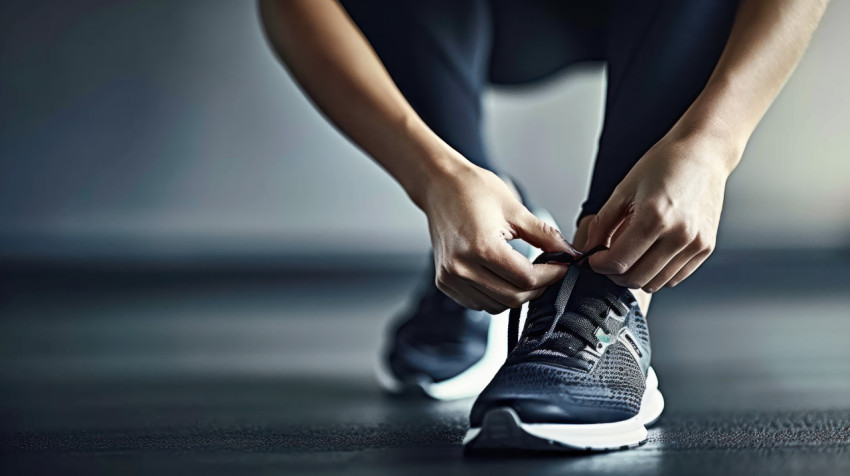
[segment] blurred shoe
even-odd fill
[[[609,450],[635,447],[647,440],[647,427],[658,419],[664,406],[656,375],[650,365],[650,342],[646,321],[632,293],[584,265],[589,252],[577,263],[572,263],[561,283],[550,286],[539,299],[531,301],[521,336],[518,340],[520,312],[511,313],[509,346],[513,348],[505,363],[476,401],[471,411],[470,428],[464,441],[467,450]],[[573,262],[572,258],[564,253],[545,253],[534,262]]]
[[[485,312],[466,309],[438,290],[434,283],[434,267],[430,266],[413,306],[399,317],[390,327],[386,341],[379,356],[376,371],[379,382],[386,391],[396,394],[420,394],[439,400],[451,400],[476,396],[486,387],[507,357],[507,315],[493,316]],[[533,259],[541,251],[520,240],[513,240],[510,244],[529,259]],[[554,218],[545,210],[536,209],[534,214],[557,228]]]
[[[486,386],[504,361],[506,354],[507,318],[497,319],[483,311],[475,311],[464,308],[437,289],[433,282],[433,267],[431,267],[416,303],[411,309],[400,316],[390,328],[384,350],[380,355],[377,370],[378,381],[386,391],[396,394],[417,394],[440,400],[449,400],[475,396]]]

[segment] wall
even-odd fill
[[[165,256],[205,253],[244,254],[297,253],[329,249],[362,252],[416,252],[428,246],[425,221],[396,184],[337,133],[312,108],[268,50],[260,32],[254,3],[226,1],[2,1],[0,24],[0,254],[133,254]],[[754,136],[743,161],[729,185],[720,248],[850,246],[850,131],[849,64],[842,49],[850,40],[850,3],[834,1],[804,61]],[[488,93],[486,134],[497,163],[521,179],[527,189],[569,227],[586,188],[601,111],[603,77],[600,69],[574,69],[556,80],[531,89]]]

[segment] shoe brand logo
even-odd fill
[[[624,336],[625,340],[630,344],[637,354],[639,358],[643,356],[643,354],[637,344],[633,339],[630,334],[626,333]]]
[[[634,335],[630,332],[628,328],[623,328],[618,335],[618,339],[627,349],[633,356],[641,368],[645,376],[650,364],[650,356],[648,352],[642,349]]]

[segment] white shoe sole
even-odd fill
[[[607,451],[637,447],[647,440],[647,427],[655,423],[662,413],[664,406],[664,399],[658,388],[658,380],[654,371],[651,367],[648,372],[646,388],[639,413],[634,417],[620,422],[593,424],[569,424],[523,423],[513,409],[508,407],[497,408],[486,413],[481,428],[470,428],[464,440],[464,445],[469,450],[508,450],[553,451]]]

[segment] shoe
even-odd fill
[[[414,305],[400,316],[390,327],[378,358],[375,372],[379,383],[388,393],[422,395],[439,400],[451,400],[473,397],[479,394],[493,378],[507,356],[507,314],[494,316],[484,311],[475,311],[464,308],[437,289],[434,283],[434,267],[430,266]],[[514,240],[509,243],[519,252],[531,259],[542,251],[521,240]],[[534,214],[553,226],[557,226],[552,216],[543,209],[535,209]]]
[[[494,378],[476,400],[471,411],[470,428],[464,440],[466,450],[519,450],[544,451],[585,450],[598,451],[631,448],[644,443],[647,437],[646,426],[654,423],[660,416],[664,403],[655,373],[650,366],[651,349],[646,321],[633,294],[587,267],[586,258],[601,247],[585,254],[578,260],[564,253],[543,253],[534,263],[556,262],[571,263],[561,283],[550,286],[540,297],[529,304],[522,335],[518,338],[520,314],[518,309],[511,313],[509,328],[509,356]]]
[[[421,395],[438,400],[451,400],[472,397],[481,392],[502,364],[507,354],[507,332],[506,318],[497,319],[484,311],[475,311],[464,308],[437,289],[433,282],[434,271],[432,266],[415,305],[401,316],[391,325],[376,368],[377,379],[386,392],[393,394]]]

